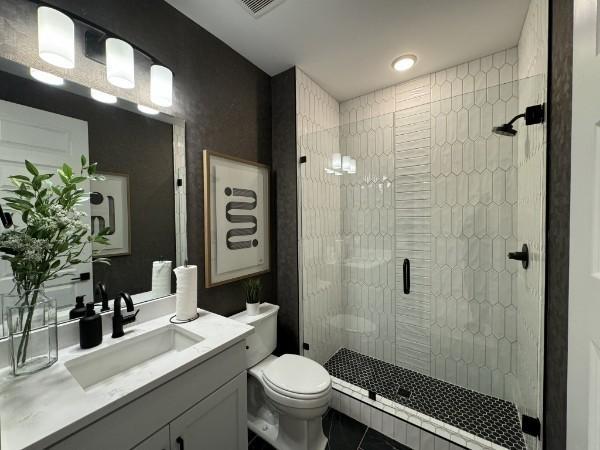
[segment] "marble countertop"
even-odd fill
[[[119,339],[111,339],[110,334],[105,334],[102,345],[88,350],[83,350],[77,345],[59,350],[59,361],[51,367],[30,376],[13,378],[7,369],[0,370],[0,449],[5,450],[28,448],[44,448],[53,444],[206,360],[238,342],[253,332],[253,327],[200,309],[200,318],[187,324],[174,325],[204,338],[200,342],[161,360],[144,365],[143,370],[129,369],[126,373],[115,376],[85,390],[79,384],[64,365],[67,361],[120,343],[150,331],[169,325],[169,315],[142,323],[134,323],[125,327],[125,336]]]

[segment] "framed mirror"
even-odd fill
[[[97,163],[97,172],[105,180],[88,182],[89,199],[80,206],[86,215],[82,218],[94,233],[105,227],[110,228],[109,245],[94,248],[96,255],[107,259],[111,265],[93,263],[88,258],[45,286],[46,294],[57,299],[59,322],[68,320],[78,297],[85,296],[85,302],[95,300],[99,311],[103,300],[112,300],[120,292],[130,293],[136,303],[172,294],[175,285],[172,270],[187,260],[185,156],[185,121],[157,111],[153,115],[139,111],[136,104],[121,98],[91,96],[90,88],[68,80],[59,87],[41,83],[33,78],[29,68],[8,60],[0,60],[0,189],[10,188],[9,177],[27,172],[24,163],[27,159],[46,173],[54,173],[65,164],[79,171],[82,155],[88,161]],[[0,260],[0,297],[9,293],[14,287],[10,263]],[[0,200],[3,210],[14,218],[15,226],[22,226],[17,213]],[[0,337],[7,335],[6,326],[1,326]]]

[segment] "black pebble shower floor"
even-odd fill
[[[516,408],[512,403],[479,393],[406,369],[342,348],[325,363],[325,367],[332,376],[391,400],[419,412],[511,450],[524,450],[525,446]],[[410,391],[409,397],[404,396]]]

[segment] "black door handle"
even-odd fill
[[[75,278],[72,278],[71,281],[86,281],[90,280],[91,276],[89,272],[86,272],[79,274],[79,276]]]
[[[177,445],[178,443],[179,449],[180,450],[184,450],[184,441],[182,437],[177,437],[176,440]]]
[[[523,244],[522,249],[520,252],[512,252],[508,253],[508,258],[514,260],[521,261],[524,269],[527,269],[529,264],[529,252],[527,244]]]
[[[409,259],[404,259],[403,268],[403,290],[404,294],[409,294],[410,292],[410,263]]]

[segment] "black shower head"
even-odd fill
[[[493,127],[492,132],[498,135],[512,137],[516,135],[518,131],[513,128],[514,122],[521,118],[525,118],[526,125],[530,125],[542,123],[544,122],[544,104],[527,107],[525,113],[517,115],[509,122],[505,124],[495,127]]]
[[[513,128],[512,124],[503,124],[503,125],[495,127],[493,127],[493,133],[498,135],[512,137],[516,135],[517,131]]]

